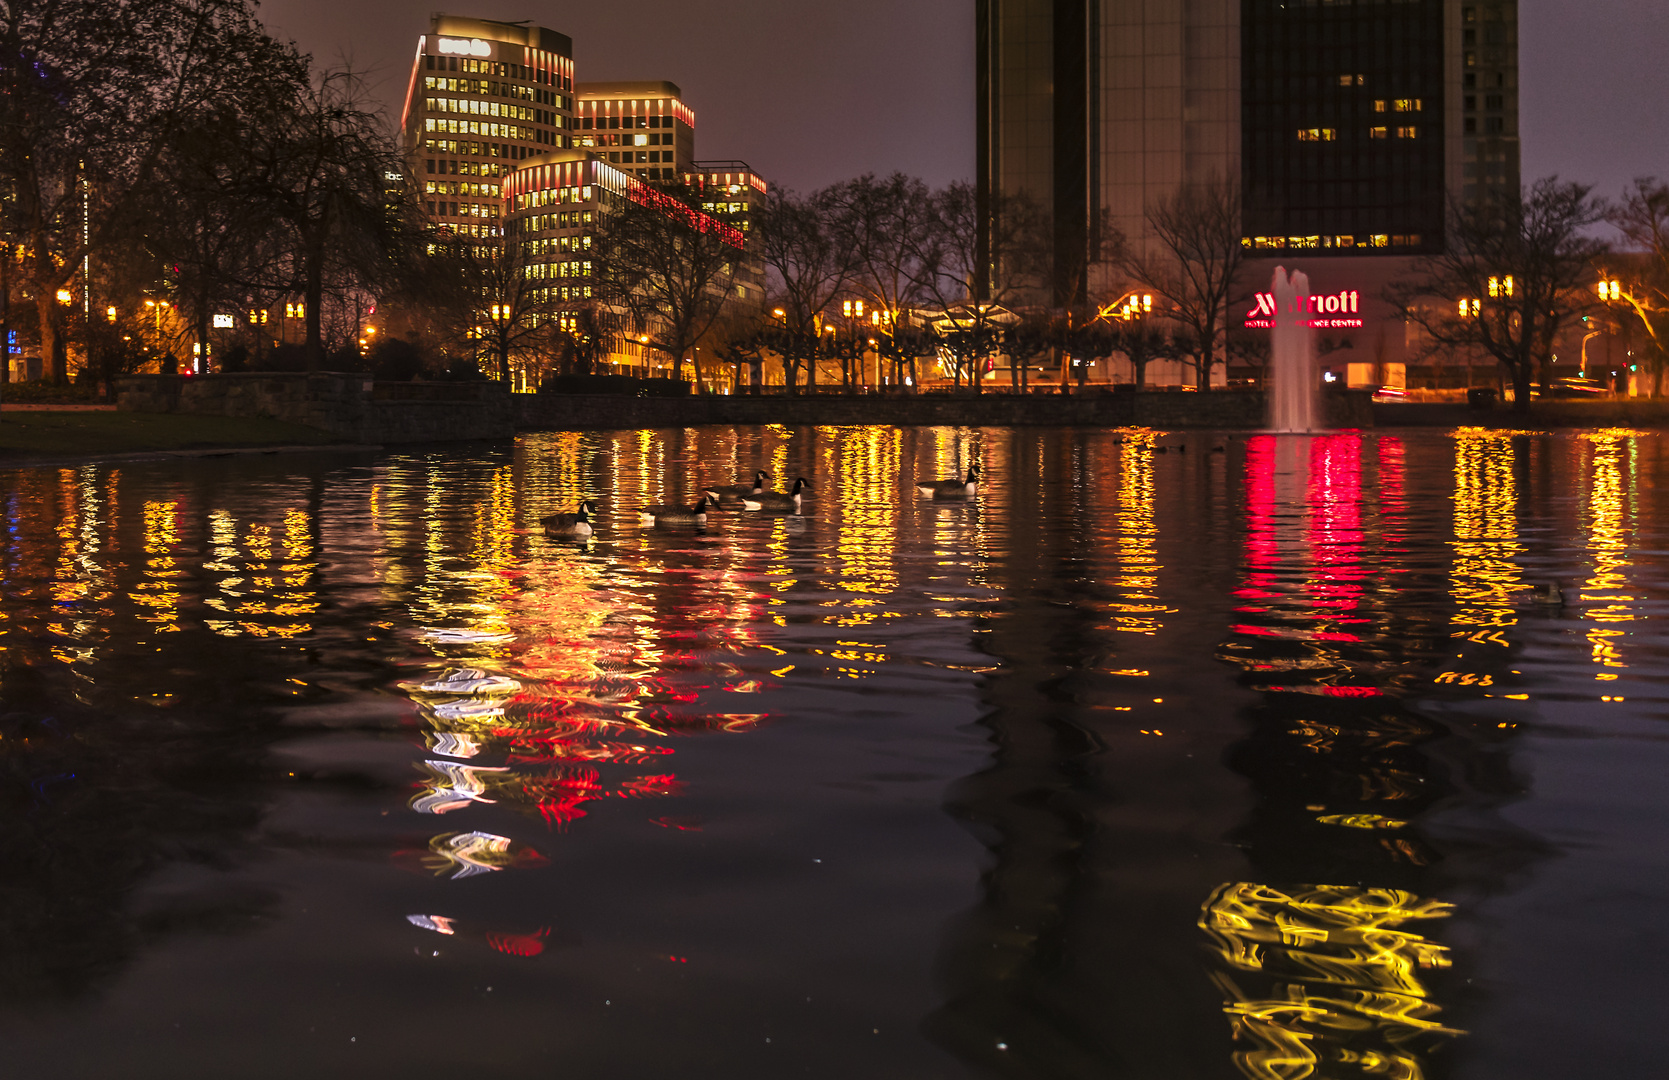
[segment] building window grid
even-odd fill
[[[1441,0],[1425,0],[1396,7],[1283,8],[1270,0],[1244,0],[1242,26],[1247,93],[1243,112],[1245,188],[1248,194],[1248,247],[1307,246],[1324,248],[1417,247],[1440,242],[1444,187],[1439,115],[1442,96]],[[1327,128],[1338,132],[1334,139],[1318,137]],[[1420,124],[1409,124],[1409,113],[1423,116]],[[1389,122],[1400,111],[1403,124]],[[1384,126],[1385,142],[1374,138]]]

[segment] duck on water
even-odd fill
[[[597,505],[594,501],[588,500],[580,503],[575,514],[556,514],[540,519],[540,524],[551,538],[587,541],[592,538],[594,531],[591,515],[597,513]]]
[[[740,501],[749,497],[757,497],[765,493],[768,474],[762,470],[756,472],[754,484],[750,485],[715,486],[704,488],[706,494],[716,502],[727,501]]]
[[[707,509],[713,500],[704,493],[701,499],[690,507],[672,506],[654,506],[639,510],[640,520],[643,525],[661,528],[696,527],[704,527],[707,521]]]
[[[799,513],[802,507],[803,491],[809,486],[807,481],[803,477],[796,479],[790,493],[764,492],[744,497],[743,504],[747,510],[786,513]]]
[[[969,467],[965,481],[952,478],[929,483],[921,483],[916,485],[918,493],[922,496],[940,500],[954,500],[971,498],[976,495],[980,476],[980,467],[976,464]]]

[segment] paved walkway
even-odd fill
[[[117,406],[113,404],[15,404],[7,402],[0,402],[0,411],[36,412],[74,412],[117,411]]]

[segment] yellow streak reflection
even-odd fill
[[[1628,602],[1635,598],[1622,592],[1630,587],[1625,570],[1632,565],[1627,556],[1629,520],[1629,494],[1625,489],[1625,468],[1632,473],[1633,434],[1625,431],[1600,431],[1583,436],[1593,449],[1593,459],[1586,473],[1591,479],[1588,509],[1588,549],[1593,555],[1593,571],[1584,584],[1582,614],[1585,621],[1604,624],[1633,622],[1636,617]],[[1619,646],[1627,631],[1596,626],[1587,633],[1593,664],[1612,669],[1626,668]]]
[[[1423,1047],[1432,1037],[1463,1034],[1436,1021],[1439,1011],[1418,975],[1421,970],[1448,967],[1447,948],[1402,928],[1406,923],[1448,917],[1453,906],[1396,890],[1345,886],[1312,886],[1289,894],[1262,884],[1241,882],[1222,885],[1205,903],[1199,923],[1228,969],[1217,976],[1236,1040],[1250,1044],[1232,1058],[1242,1073],[1253,1080],[1291,1080],[1338,1075],[1337,1065],[1350,1065],[1355,1072],[1411,1080],[1424,1077]],[[1260,994],[1241,988],[1234,972],[1254,974],[1268,980]]]
[[[1116,552],[1120,572],[1111,580],[1121,599],[1108,607],[1113,614],[1113,629],[1124,632],[1154,635],[1163,625],[1157,616],[1170,612],[1158,595],[1157,524],[1155,518],[1154,452],[1160,433],[1149,429],[1118,429],[1124,441],[1119,468]]]
[[[1513,433],[1478,429],[1461,429],[1455,433],[1454,559],[1451,571],[1451,593],[1458,606],[1452,620],[1458,628],[1452,635],[1476,642],[1504,646],[1509,645],[1502,631],[1517,624],[1514,594],[1524,588],[1516,558],[1525,550],[1517,536]]]

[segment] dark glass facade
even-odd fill
[[[1445,80],[1444,2],[1435,0],[1241,0],[1243,227],[1251,247],[1273,255],[1293,248],[1338,255],[1427,253],[1442,250],[1446,198],[1444,108]]]

